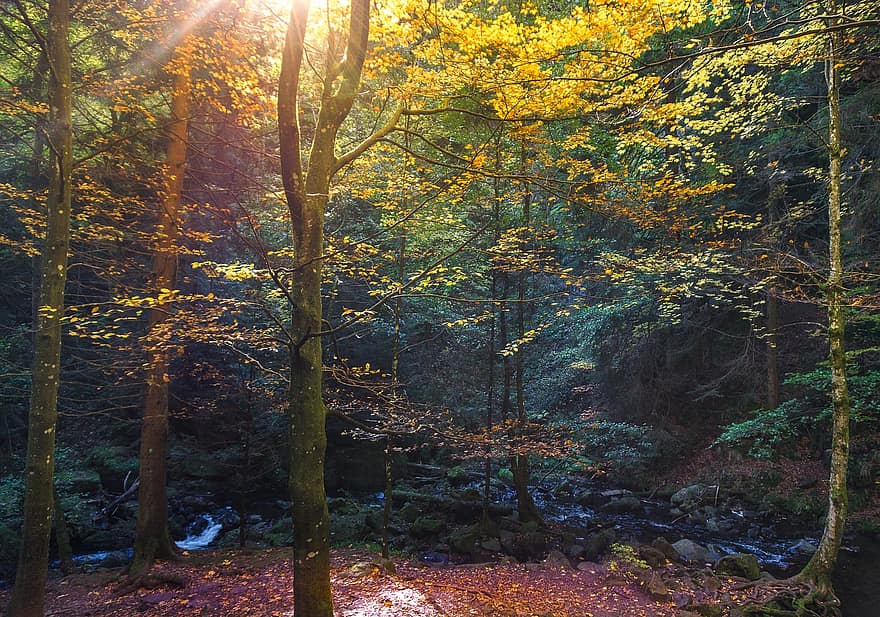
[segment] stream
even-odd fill
[[[181,540],[175,541],[176,545],[182,550],[189,551],[206,549],[216,540],[222,530],[223,526],[213,514],[199,514],[187,527],[187,536]],[[133,548],[110,551],[105,551],[79,555],[74,556],[74,562],[85,565],[98,565],[105,566],[124,565],[130,560],[133,554]],[[60,564],[56,560],[51,566],[57,568]]]

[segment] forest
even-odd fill
[[[875,617],[880,590],[880,4],[868,0],[8,0],[0,4],[0,608],[9,617],[164,615],[336,617]]]

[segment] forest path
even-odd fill
[[[561,569],[541,564],[490,564],[466,566],[432,567],[397,559],[395,575],[370,565],[374,556],[359,550],[334,551],[332,579],[338,617],[457,617],[476,616],[499,617],[671,617],[676,613],[671,603],[652,600],[636,581],[611,583],[604,567],[596,565],[585,570]],[[182,563],[161,563],[154,571],[162,577],[185,582],[182,586],[162,585],[119,596],[118,571],[76,575],[50,581],[46,617],[121,617],[139,615],[161,616],[288,617],[292,615],[292,571],[289,549],[269,549],[257,551],[208,551],[191,556]],[[0,603],[5,602],[5,592],[0,595]]]

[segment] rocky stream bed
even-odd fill
[[[512,561],[541,562],[556,560],[567,567],[589,566],[607,556],[615,544],[635,546],[631,558],[652,566],[672,562],[695,567],[712,564],[716,571],[752,578],[794,574],[814,551],[820,529],[805,529],[798,523],[757,504],[762,502],[706,483],[640,493],[564,476],[535,489],[533,495],[545,518],[545,527],[518,522],[514,490],[499,480],[492,481],[491,525],[482,524],[482,485],[474,475],[458,468],[445,472],[427,467],[392,492],[394,512],[389,529],[390,546],[398,555],[418,555],[424,564],[438,565]],[[841,558],[839,590],[845,601],[845,617],[876,616],[880,549],[872,539],[849,537]],[[332,538],[335,546],[370,546],[380,538],[384,493],[339,494],[329,498]],[[238,546],[241,521],[235,509],[201,500],[189,500],[189,509],[178,509],[175,517],[187,519],[186,534],[177,544],[185,551]],[[291,523],[284,500],[274,500],[251,505],[245,521],[247,546],[283,546],[290,542]],[[75,558],[87,570],[124,566],[132,551],[118,547],[114,550],[89,551]]]

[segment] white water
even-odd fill
[[[213,542],[222,530],[223,527],[221,523],[216,521],[210,514],[205,514],[198,517],[206,523],[203,530],[197,534],[190,533],[185,539],[176,542],[177,546],[184,550],[197,550],[204,549]],[[194,525],[190,524],[190,528]]]

